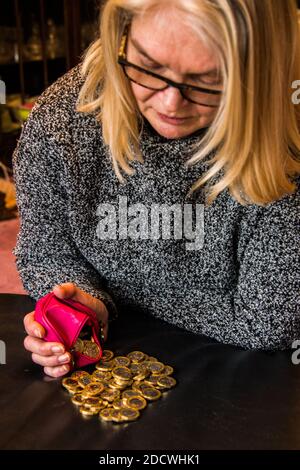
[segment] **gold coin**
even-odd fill
[[[143,352],[139,351],[135,351],[128,353],[127,356],[133,363],[139,363],[143,361],[145,357],[145,354]]]
[[[111,371],[113,367],[113,362],[111,361],[104,361],[100,360],[96,365],[96,369],[102,371]]]
[[[116,387],[120,390],[123,390],[130,387],[131,386],[133,381],[122,381],[115,377],[111,380],[119,387]]]
[[[148,361],[147,366],[148,370],[154,375],[158,375],[164,370],[165,366],[163,363],[156,361]]]
[[[129,366],[130,362],[130,359],[128,357],[122,356],[117,356],[113,359],[114,367],[122,366],[125,367]]]
[[[111,415],[111,420],[114,422],[121,422],[122,420],[120,413],[118,409],[112,408]]]
[[[122,408],[123,404],[122,400],[121,399],[117,399],[113,401],[112,404],[113,408],[118,410]]]
[[[95,343],[91,341],[84,340],[83,342],[84,344],[82,354],[83,354],[94,359],[98,357],[100,353],[100,349],[98,345]]]
[[[94,415],[98,415],[101,410],[105,408],[101,405],[96,405],[98,406],[93,406],[89,408],[93,414]]]
[[[112,351],[108,350],[103,350],[102,357],[101,355],[101,359],[104,363],[105,361],[109,361],[114,357],[114,353]]]
[[[155,357],[149,356],[148,359],[148,361],[153,362],[158,362],[158,359]]]
[[[162,370],[161,375],[169,375],[173,374],[174,371],[173,367],[169,366],[170,365],[165,365],[165,367],[163,371]]]
[[[150,386],[148,385],[143,382],[139,381],[135,381],[135,383],[134,381],[131,387],[132,389],[138,392],[142,392],[141,391],[143,387],[146,388],[147,388]]]
[[[70,395],[74,395],[82,392],[82,386],[81,388],[78,384],[76,387],[72,388],[68,388],[68,391]]]
[[[148,385],[150,385],[156,387],[157,385],[157,381],[160,376],[156,376],[152,375],[151,376],[144,379],[144,383]]]
[[[104,388],[103,384],[99,382],[92,382],[86,386],[84,390],[84,394],[85,394],[92,397],[94,396],[98,396],[99,395],[103,392]]]
[[[111,421],[112,419],[112,413],[113,409],[109,408],[104,408],[106,409],[101,410],[99,414],[99,418],[100,418],[105,421]]]
[[[148,371],[147,367],[142,364],[134,363],[135,364],[131,364],[130,369],[133,375],[133,379],[136,380],[143,380],[148,376],[150,372]]]
[[[141,395],[142,394],[138,391],[131,389],[126,389],[128,390],[124,390],[122,394],[122,399],[126,399],[134,397],[140,397]]]
[[[158,379],[157,384],[165,389],[169,389],[175,386],[177,382],[176,381],[173,377],[167,376],[163,376]]]
[[[121,384],[116,381],[113,379],[111,379],[109,383],[109,387],[113,389],[122,390],[124,390],[127,386],[127,382],[126,384],[124,383]]]
[[[82,340],[79,338],[78,337],[72,349],[77,352],[81,354],[83,352],[84,348],[84,344],[83,340]]]
[[[111,378],[112,377],[111,372],[107,371],[100,370],[96,370],[92,373],[92,377],[96,380],[103,381],[109,381]]]
[[[137,419],[140,415],[139,411],[131,408],[124,407],[119,410],[120,416],[123,419],[121,420],[129,421],[133,421]]]
[[[71,399],[72,403],[76,405],[76,406],[80,406],[82,405],[84,400],[81,394],[79,393],[78,393],[74,395],[73,396]]]
[[[79,409],[80,413],[84,415],[85,416],[91,416],[97,414],[97,411],[96,413],[92,410],[91,409],[84,406],[80,406]]]
[[[77,380],[75,380],[69,377],[67,377],[62,379],[62,385],[67,389],[69,389],[77,387],[78,383]]]
[[[136,410],[140,410],[144,409],[147,405],[147,401],[143,397],[139,396],[140,397],[129,397],[126,401],[126,403],[128,407]]]
[[[119,390],[111,389],[106,389],[108,390],[104,390],[101,394],[101,399],[102,399],[108,402],[112,402],[120,397],[120,392]]]
[[[71,378],[78,381],[79,378],[85,376],[89,376],[88,372],[81,370],[76,370],[78,371],[74,371],[71,375]]]
[[[100,397],[89,397],[85,399],[84,398],[83,404],[87,407],[89,408],[95,406],[99,406],[101,401],[99,398]]]
[[[79,385],[83,388],[84,388],[92,382],[92,377],[89,375],[84,375],[80,377],[79,377],[78,381],[78,385]]]
[[[143,397],[150,401],[154,401],[159,399],[161,396],[161,392],[153,387],[149,386],[141,389],[141,393]]]
[[[118,366],[120,367],[114,367],[113,371],[112,369],[112,374],[116,379],[125,380],[129,380],[132,378],[132,374],[129,368],[122,366]]]
[[[98,414],[99,412],[105,408],[106,408],[106,405],[103,404],[103,402],[97,405],[91,406],[90,409],[95,413],[93,414]]]

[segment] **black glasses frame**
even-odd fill
[[[118,55],[118,62],[122,67],[125,74],[129,80],[145,88],[155,91],[160,91],[164,90],[170,86],[179,90],[183,98],[195,104],[196,104],[208,107],[217,107],[220,105],[209,105],[194,101],[187,97],[184,92],[185,90],[189,89],[205,93],[216,95],[221,95],[223,92],[220,90],[214,90],[176,82],[160,75],[143,68],[135,64],[128,61],[126,57],[126,48],[128,35],[127,31],[122,35],[121,43]],[[126,70],[126,66],[131,67],[135,69],[160,80],[166,83],[165,87],[159,89],[146,86],[134,80],[127,74]]]

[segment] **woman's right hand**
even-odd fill
[[[24,342],[25,349],[32,353],[32,361],[44,367],[45,374],[56,378],[67,374],[70,370],[71,354],[65,351],[63,344],[54,342],[47,342],[42,339],[45,335],[45,331],[42,325],[34,320],[34,315],[34,311],[27,314],[24,318],[24,323],[25,329],[28,335],[25,339]]]

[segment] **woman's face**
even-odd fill
[[[180,20],[182,13],[175,9],[171,11],[161,11],[158,15],[149,12],[142,17],[135,17],[132,22],[127,47],[127,60],[171,80],[181,83],[186,83],[201,87],[221,89],[218,73],[219,69],[217,58],[215,53],[207,48],[191,29]],[[158,91],[149,90],[137,84],[130,82],[140,111],[158,133],[166,138],[173,139],[181,138],[189,135],[201,128],[208,127],[217,112],[217,108],[207,107],[190,102],[183,98],[179,90],[171,87]]]

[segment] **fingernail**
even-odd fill
[[[69,361],[69,355],[67,354],[66,354],[59,356],[58,359],[59,362],[64,362]]]
[[[40,338],[42,338],[42,335],[40,330],[39,329],[35,329],[34,331],[34,335]]]
[[[61,369],[62,372],[68,372],[69,371],[69,367],[65,365],[66,366],[62,366]]]
[[[52,352],[55,353],[64,353],[64,349],[60,346],[55,346],[51,348]]]

